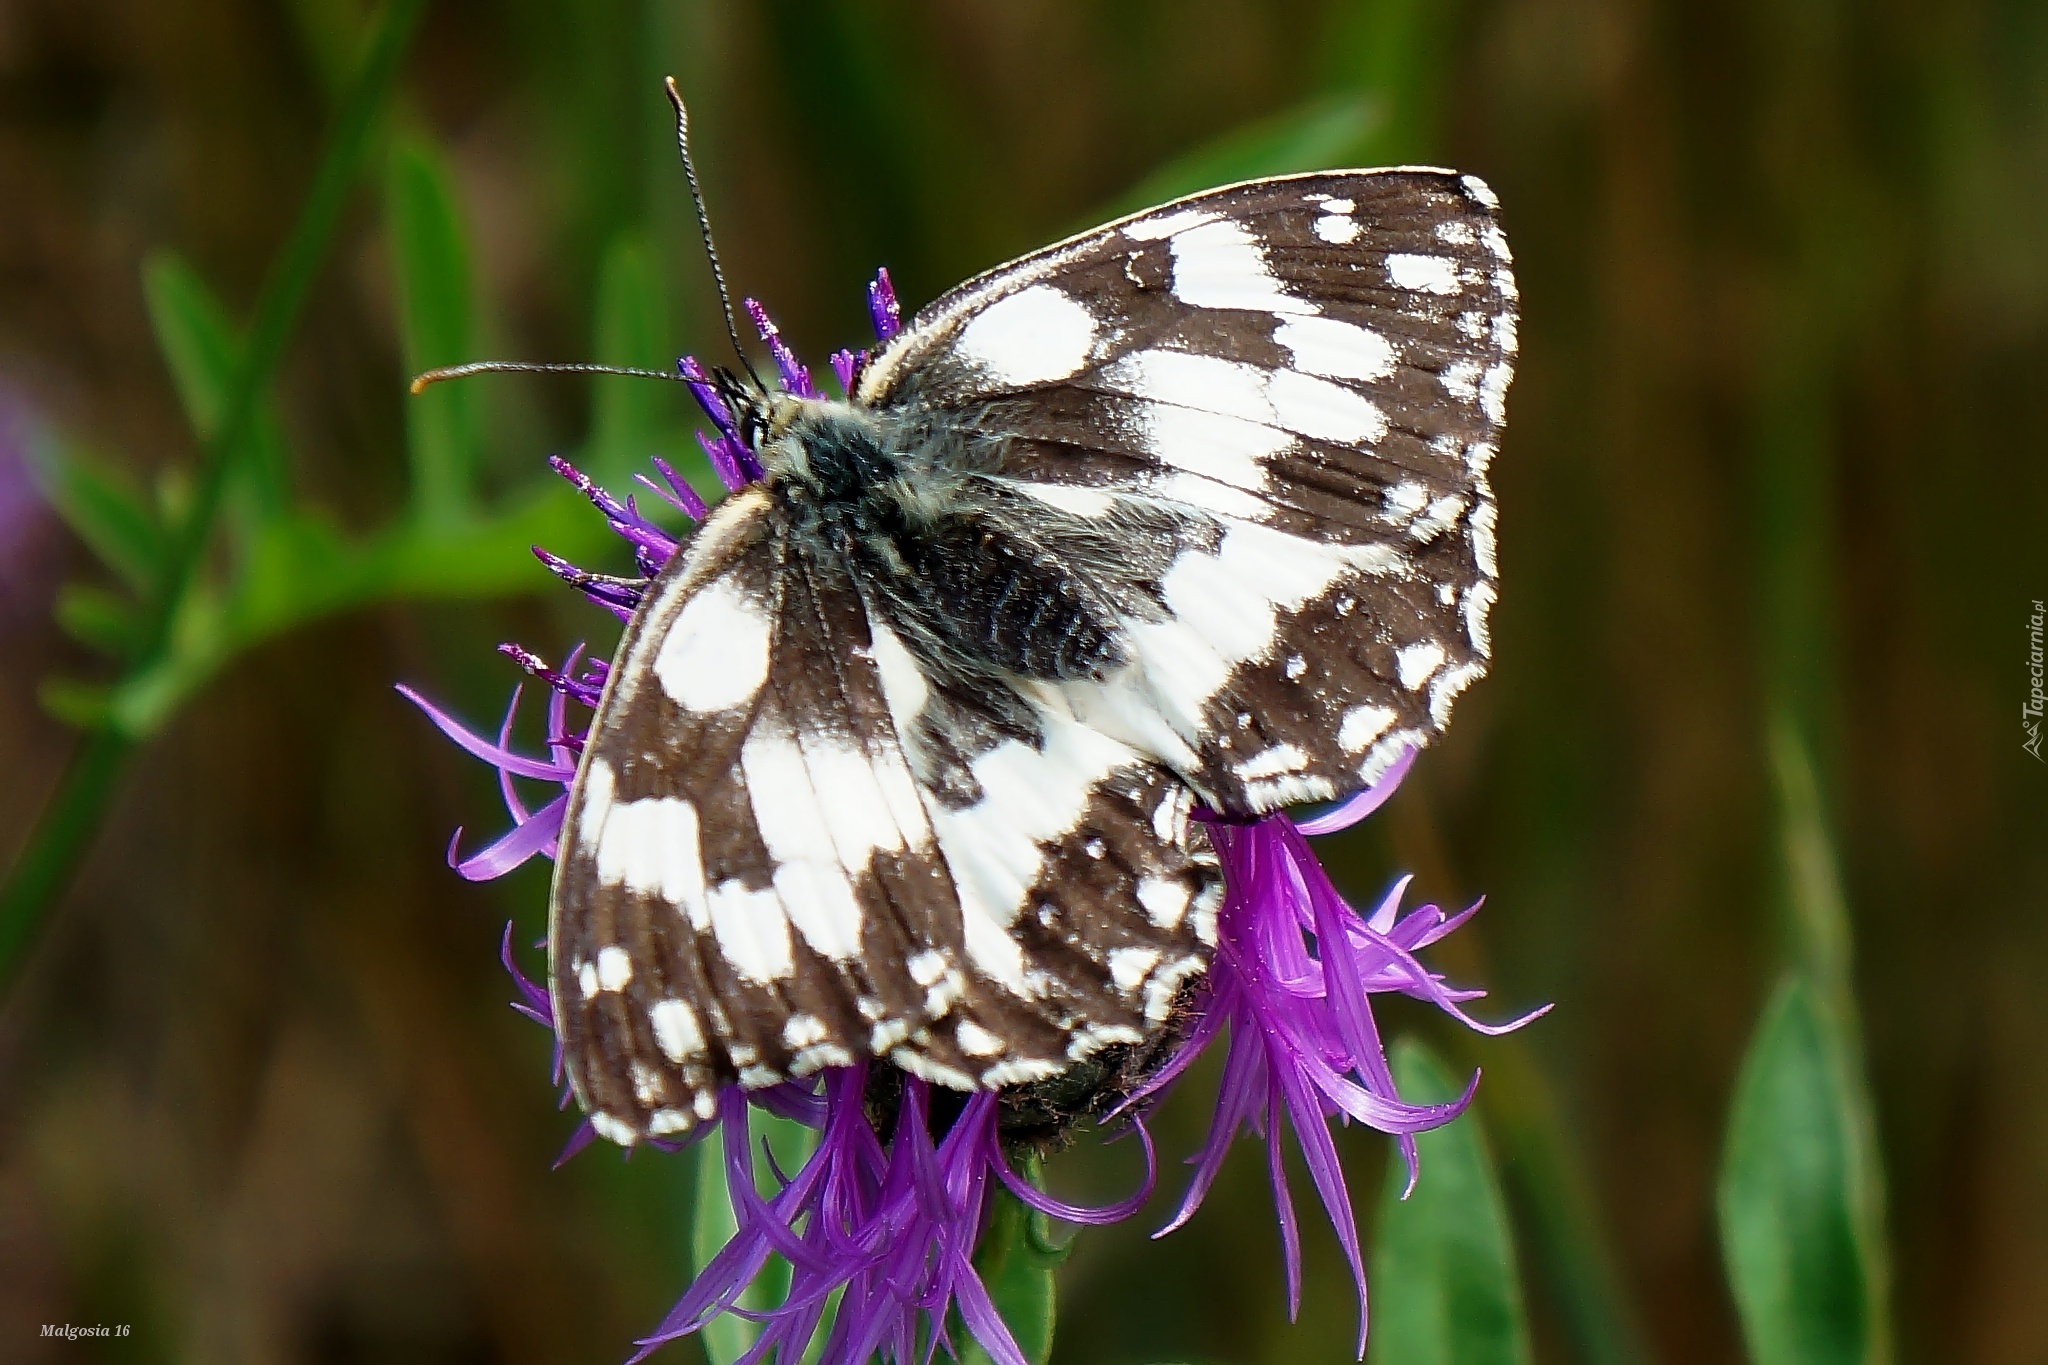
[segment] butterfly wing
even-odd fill
[[[1137,586],[1164,608],[1125,619],[1120,641],[1130,662],[1111,676],[1062,686],[1073,713],[1173,767],[1219,809],[1239,815],[1352,793],[1444,728],[1454,699],[1487,665],[1487,616],[1495,595],[1494,504],[1488,482],[1516,346],[1516,290],[1492,192],[1471,176],[1409,169],[1296,176],[1213,190],[1083,234],[974,279],[926,308],[861,374],[856,399],[872,407],[942,424],[989,449],[999,476],[1069,511],[1114,523],[1145,507],[1170,506],[1189,528],[1163,575]]]
[[[912,771],[901,733],[929,704],[932,685],[888,627],[872,620],[842,561],[796,536],[769,491],[757,486],[729,497],[659,576],[629,627],[592,729],[563,828],[551,914],[551,997],[568,1075],[595,1128],[616,1142],[685,1132],[716,1114],[720,1085],[763,1086],[873,1054],[963,1090],[1049,1076],[1107,1044],[1136,1041],[1164,1016],[1180,981],[1204,964],[1218,890],[1215,863],[1176,779],[1127,746],[1071,721],[981,753],[966,775],[978,799],[949,805]],[[1125,914],[1141,884],[1153,910]]]

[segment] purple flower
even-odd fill
[[[1121,1203],[1096,1210],[1064,1204],[1034,1188],[1011,1168],[1000,1133],[1001,1098],[990,1091],[959,1099],[940,1091],[959,1111],[935,1140],[932,1089],[920,1078],[902,1075],[893,1128],[886,1143],[869,1117],[871,1068],[861,1063],[824,1072],[817,1106],[823,1114],[782,1111],[821,1127],[820,1145],[792,1178],[774,1172],[781,1189],[765,1199],[755,1191],[747,1102],[763,1105],[763,1094],[729,1090],[720,1107],[728,1185],[738,1230],[653,1334],[641,1340],[635,1360],[733,1310],[773,1253],[791,1266],[790,1290],[779,1307],[753,1315],[765,1327],[742,1361],[796,1362],[822,1327],[822,1360],[856,1365],[880,1356],[899,1365],[928,1359],[940,1345],[955,1355],[945,1333],[952,1308],[997,1365],[1026,1365],[1026,1360],[971,1262],[998,1183],[1031,1209],[1071,1222],[1101,1224],[1129,1217],[1150,1194],[1155,1166],[1149,1137],[1139,1123],[1148,1171],[1140,1189]],[[828,1327],[824,1321],[834,1293],[840,1296]]]
[[[720,1128],[737,1231],[634,1356],[635,1360],[731,1311],[760,1320],[764,1327],[744,1361],[795,1362],[822,1331],[824,1365],[927,1362],[948,1340],[953,1313],[999,1365],[1026,1363],[971,1262],[999,1185],[1032,1210],[1073,1223],[1110,1223],[1134,1214],[1150,1193],[1157,1167],[1142,1117],[1211,1045],[1228,1038],[1218,1106],[1177,1215],[1157,1236],[1184,1226],[1202,1203],[1235,1136],[1246,1128],[1265,1137],[1283,1243],[1291,1315],[1300,1304],[1300,1233],[1283,1169],[1284,1134],[1291,1130],[1352,1269],[1360,1300],[1362,1355],[1367,1291],[1357,1231],[1329,1123],[1352,1120],[1395,1136],[1415,1184],[1415,1133],[1456,1119],[1477,1086],[1449,1104],[1409,1105],[1397,1094],[1372,1013],[1371,996],[1393,990],[1432,1003],[1482,1033],[1516,1028],[1544,1011],[1495,1027],[1472,1020],[1461,1007],[1483,992],[1450,988],[1414,955],[1470,919],[1426,906],[1401,914],[1405,877],[1365,916],[1338,895],[1304,837],[1349,828],[1387,801],[1414,760],[1410,750],[1370,790],[1299,826],[1282,813],[1247,823],[1205,822],[1226,876],[1216,954],[1185,1040],[1133,1092],[1106,1097],[1145,1146],[1146,1179],[1132,1198],[1098,1210],[1059,1203],[1016,1174],[1004,1125],[1012,1091],[956,1095],[879,1063],[863,1062],[761,1090],[727,1089],[718,1116],[683,1145]],[[472,881],[500,876],[537,854],[553,858],[587,726],[572,725],[569,707],[594,708],[606,680],[606,665],[574,649],[558,669],[517,644],[500,649],[550,690],[542,754],[522,754],[511,747],[517,690],[495,740],[476,734],[408,688],[399,689],[459,746],[496,767],[512,829],[474,855],[459,857],[460,829],[448,849],[451,866]],[[595,575],[536,548],[547,567],[617,617],[628,619],[680,540],[557,457],[553,467],[587,496],[631,549],[640,577]],[[710,372],[687,356],[678,365],[716,431],[698,438],[728,492],[761,477],[761,467]],[[773,1193],[757,1188],[750,1106],[818,1129],[819,1145],[793,1175],[769,1165]],[[820,392],[759,304],[745,304],[773,358],[784,390],[812,398]],[[780,1305],[762,1312],[742,1307],[742,1296],[773,1255],[790,1266],[790,1289]],[[707,506],[665,462],[642,485],[692,521],[704,519]],[[508,925],[503,954],[525,1016],[551,1027],[548,993],[516,968]],[[900,330],[900,312],[885,271],[868,290],[878,342]],[[850,393],[869,355],[845,350],[830,357],[835,378]],[[520,798],[515,778],[561,789],[535,809]],[[595,1137],[587,1122],[571,1138],[564,1161]]]
[[[1203,1201],[1234,1138],[1245,1129],[1264,1136],[1284,1250],[1290,1319],[1299,1311],[1301,1262],[1298,1225],[1284,1170],[1284,1134],[1290,1128],[1352,1270],[1360,1304],[1359,1351],[1363,1354],[1367,1323],[1367,1288],[1358,1232],[1328,1120],[1351,1121],[1396,1136],[1412,1189],[1418,1176],[1414,1134],[1449,1123],[1468,1107],[1477,1084],[1477,1073],[1460,1098],[1447,1104],[1409,1105],[1396,1090],[1371,1008],[1371,995],[1393,991],[1432,1003],[1475,1030],[1494,1035],[1518,1028],[1548,1010],[1548,1005],[1502,1026],[1479,1023],[1461,1009],[1484,991],[1452,989],[1416,959],[1416,951],[1446,936],[1477,912],[1478,904],[1452,917],[1431,904],[1401,915],[1400,904],[1410,878],[1399,879],[1370,916],[1361,916],[1337,892],[1303,836],[1335,832],[1363,820],[1391,796],[1415,760],[1412,748],[1371,788],[1324,815],[1299,825],[1283,813],[1246,823],[1205,823],[1224,868],[1226,896],[1218,921],[1218,944],[1199,1021],[1178,1053],[1127,1102],[1140,1105],[1165,1090],[1222,1035],[1229,1037],[1217,1108],[1181,1207],[1159,1236],[1185,1226]]]

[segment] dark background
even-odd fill
[[[2030,0],[1470,0],[1428,49],[1416,155],[1484,174],[1500,193],[1524,294],[1522,366],[1496,477],[1502,509],[1496,668],[1384,818],[1327,851],[1361,898],[1406,867],[1425,897],[1489,906],[1436,961],[1492,989],[1496,1017],[1548,999],[1558,1008],[1516,1043],[1436,1041],[1489,1071],[1481,1102],[1518,1216],[1555,1180],[1516,1143],[1530,1114],[1552,1116],[1650,1358],[1682,1365],[1741,1357],[1714,1229],[1713,1181],[1735,1069],[1785,950],[1766,735],[1774,658],[1799,663],[1850,911],[1893,1233],[1898,1360],[2005,1363],[2048,1361],[2048,771],[2021,751],[2028,611],[2048,581],[2048,8]],[[0,1014],[0,1359],[242,1362],[613,1361],[685,1283],[690,1161],[596,1151],[549,1172],[571,1120],[554,1112],[545,1034],[511,1015],[495,949],[505,919],[539,930],[544,874],[471,887],[442,865],[448,831],[500,827],[490,775],[439,740],[388,688],[406,679],[485,726],[514,678],[492,645],[614,637],[534,567],[529,597],[336,616],[237,661],[149,749]],[[432,4],[388,118],[442,145],[474,240],[489,354],[582,358],[599,256],[632,228],[666,271],[675,350],[718,351],[657,78],[682,77],[729,274],[768,303],[811,363],[865,335],[860,285],[885,263],[911,306],[971,272],[1089,222],[1186,150],[1354,81],[1378,12],[1330,0],[706,1]],[[170,245],[243,312],[302,199],[362,13],[353,0],[0,0],[0,403],[161,478],[195,457],[137,283],[144,253]],[[1311,1221],[1308,1306],[1287,1326],[1262,1163],[1247,1147],[1189,1230],[1145,1244],[1164,1211],[1086,1240],[1061,1279],[1060,1362],[1347,1360],[1355,1308],[1327,1232]],[[357,197],[278,385],[297,474],[351,526],[374,526],[401,487],[404,410],[387,256],[372,184]],[[73,740],[35,701],[40,678],[99,666],[48,624],[56,584],[98,571],[30,493],[13,447],[0,451],[0,859],[18,849]],[[490,380],[489,479],[518,485],[584,428],[587,385]],[[1556,1294],[1557,1247],[1517,1217],[1541,1358],[1579,1358]],[[1053,1168],[1061,1189],[1110,1191],[1128,1173],[1121,1152]],[[40,1322],[131,1322],[126,1342],[43,1343]],[[1370,1209],[1383,1143],[1344,1134],[1360,1206]],[[1168,1147],[1186,1151],[1205,1115],[1191,1094],[1164,1119]]]

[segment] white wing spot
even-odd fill
[[[886,624],[876,621],[871,623],[871,649],[891,716],[898,734],[910,735],[929,697],[929,686],[922,668],[903,643]]]
[[[727,579],[711,583],[691,597],[668,628],[652,667],[665,693],[680,707],[697,714],[713,714],[735,708],[752,699],[767,676],[772,622],[758,604]]]
[[[587,856],[595,850],[611,809],[615,787],[615,776],[610,766],[602,759],[592,758],[583,780],[580,808],[577,815],[577,840],[580,850]]]
[[[812,948],[832,960],[848,960],[860,951],[862,910],[848,877],[864,873],[874,852],[901,849],[903,841],[878,775],[865,754],[839,736],[824,731],[801,740],[785,728],[763,721],[750,731],[741,749],[741,766],[760,836],[774,865],[773,882],[784,912]]]
[[[1445,367],[1439,376],[1442,387],[1452,396],[1466,402],[1473,402],[1478,398],[1481,368],[1476,362],[1459,361]]]
[[[1476,239],[1472,226],[1467,222],[1460,220],[1451,220],[1439,224],[1434,231],[1439,240],[1452,245],[1472,245]]]
[[[987,1057],[997,1055],[1006,1050],[1006,1045],[1000,1036],[968,1019],[961,1019],[955,1030],[956,1040],[962,1052],[969,1057]]]
[[[1094,1025],[1077,1030],[1068,1040],[1067,1054],[1070,1060],[1079,1061],[1108,1046],[1119,1044],[1135,1044],[1143,1041],[1143,1036],[1137,1029],[1120,1025]]]
[[[1338,731],[1338,744],[1347,753],[1360,753],[1378,739],[1397,718],[1397,713],[1392,709],[1381,705],[1363,704],[1349,709],[1344,715]]]
[[[906,1019],[892,1019],[878,1022],[871,1031],[870,1047],[875,1056],[885,1055],[908,1037],[911,1030],[911,1022]]]
[[[1247,781],[1298,772],[1309,764],[1308,755],[1296,744],[1282,742],[1232,766],[1234,773],[1242,780]]]
[[[1339,444],[1375,444],[1387,433],[1388,419],[1374,403],[1348,387],[1309,375],[1288,371],[1275,371],[1268,379],[1267,392],[1280,422],[1289,429],[1306,436]]]
[[[1495,598],[1495,589],[1490,581],[1481,581],[1468,588],[1465,592],[1461,608],[1469,640],[1473,648],[1482,658],[1490,656],[1490,638],[1487,615]]]
[[[1040,501],[1082,517],[1091,519],[1105,516],[1115,509],[1119,498],[1115,490],[1068,484],[1056,484],[1019,480],[1013,486]]]
[[[600,990],[610,992],[622,991],[631,980],[633,975],[633,963],[625,948],[615,945],[609,945],[600,950],[596,960],[597,979]]]
[[[1136,991],[1159,960],[1160,952],[1155,948],[1125,947],[1113,950],[1108,957],[1113,984],[1121,993],[1130,994]]]
[[[1389,253],[1385,259],[1385,268],[1388,279],[1396,287],[1404,290],[1448,296],[1459,292],[1460,286],[1455,260],[1440,256],[1410,253]]]
[[[705,1038],[695,1013],[687,1003],[677,999],[665,999],[652,1007],[650,1017],[658,1046],[670,1060],[680,1064],[686,1057],[701,1054],[705,1047]]]
[[[959,334],[957,353],[988,372],[998,383],[1024,387],[1064,379],[1081,369],[1090,357],[1096,337],[1096,319],[1084,305],[1051,285],[1035,285],[999,300],[978,312]]]
[[[1284,318],[1272,333],[1274,342],[1290,351],[1297,369],[1325,377],[1373,382],[1385,379],[1394,372],[1397,357],[1394,345],[1385,337],[1369,328],[1331,318]]]
[[[753,890],[734,878],[721,883],[708,893],[711,926],[721,953],[743,977],[762,984],[788,978],[794,969],[788,919],[774,889]]]
[[[1470,527],[1476,563],[1482,573],[1490,578],[1498,576],[1495,535],[1497,516],[1497,505],[1489,501],[1482,502],[1472,516]]]
[[[1445,660],[1445,652],[1440,645],[1432,641],[1421,641],[1403,647],[1396,652],[1396,669],[1401,685],[1411,691],[1418,690]]]
[[[1382,517],[1396,525],[1404,525],[1429,503],[1429,490],[1425,484],[1411,480],[1404,480],[1384,490],[1382,497]]]
[[[926,1081],[955,1090],[970,1091],[976,1088],[974,1077],[938,1062],[922,1054],[900,1047],[889,1053],[889,1060],[901,1069]]]
[[[797,1013],[790,1017],[783,1028],[782,1039],[784,1046],[794,1051],[809,1047],[825,1040],[828,1035],[827,1025],[819,1017],[806,1013]]]
[[[613,1115],[600,1111],[594,1111],[589,1116],[590,1125],[600,1136],[621,1146],[631,1147],[637,1142],[639,1134],[631,1124]]]
[[[1218,221],[1221,215],[1211,210],[1184,209],[1156,218],[1144,219],[1125,225],[1122,231],[1126,237],[1141,241],[1156,241],[1202,225]]]
[[[1453,700],[1485,671],[1482,665],[1469,663],[1445,671],[1430,685],[1429,706],[1432,721],[1440,729],[1447,725]]]
[[[1255,310],[1278,314],[1313,315],[1320,311],[1315,303],[1288,294],[1266,263],[1263,250],[1245,226],[1228,220],[1210,222],[1176,231],[1169,245],[1173,256],[1172,292],[1179,301],[1193,307]]]
[[[664,901],[682,911],[693,928],[702,931],[709,923],[700,847],[699,821],[694,804],[680,798],[659,796],[613,806],[597,847],[596,874],[600,882]]]
[[[658,1137],[687,1131],[695,1125],[696,1119],[688,1112],[672,1109],[660,1109],[649,1117],[648,1128],[650,1135]]]
[[[1178,928],[1185,915],[1191,895],[1190,889],[1183,880],[1153,877],[1140,879],[1135,893],[1136,899],[1153,925],[1169,932]]]
[[[1058,1063],[1042,1060],[1014,1059],[997,1064],[982,1073],[981,1080],[983,1087],[1000,1088],[1039,1081],[1058,1074],[1062,1069]]]
[[[600,986],[596,965],[587,961],[575,963],[575,974],[582,999],[588,1001],[598,993]]]
[[[1345,245],[1351,243],[1360,235],[1361,229],[1357,221],[1346,214],[1325,214],[1318,217],[1314,227],[1315,236],[1326,242],[1337,245]]]
[[[1512,367],[1504,361],[1495,363],[1487,368],[1478,386],[1481,407],[1489,422],[1499,426],[1505,419],[1505,395],[1512,376]]]
[[[1473,199],[1488,209],[1498,209],[1500,202],[1495,192],[1481,179],[1475,175],[1467,174],[1460,177],[1462,186]]]
[[[1466,497],[1456,494],[1448,494],[1432,500],[1424,513],[1408,529],[1408,534],[1418,542],[1427,543],[1443,533],[1457,522],[1468,506]]]
[[[666,1098],[666,1086],[661,1074],[641,1061],[635,1060],[630,1067],[636,1100],[644,1107],[653,1107]]]

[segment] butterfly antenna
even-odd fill
[[[716,249],[705,203],[689,146],[687,110],[673,76],[664,78],[666,93],[675,111],[678,149],[698,223],[704,247],[721,305],[728,336],[740,361],[757,388],[766,388],[747,356],[741,341],[728,289]]]
[[[438,382],[484,373],[570,373],[615,375],[685,382],[680,374],[662,371],[588,363],[553,363],[510,361],[481,361],[430,370],[415,377],[410,383],[410,391],[416,395]]]

